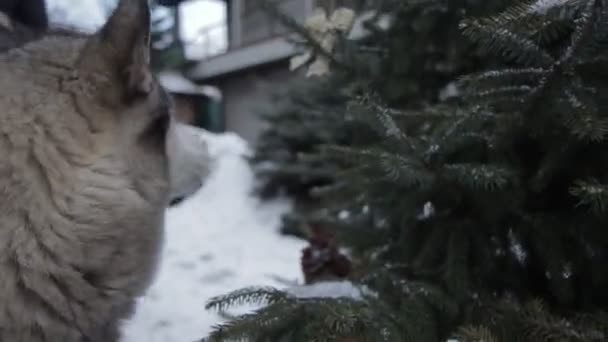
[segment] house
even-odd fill
[[[160,83],[165,88],[172,98],[176,115],[181,122],[204,128],[212,132],[222,132],[224,129],[223,117],[221,108],[222,98],[221,94],[217,88],[205,85],[198,85],[183,76],[180,72],[171,69],[161,71],[157,74]]]
[[[227,24],[227,45],[225,49],[199,60],[186,70],[185,76],[197,83],[217,87],[222,95],[222,122],[224,130],[235,132],[254,146],[264,127],[264,123],[257,114],[267,109],[270,104],[269,97],[275,88],[285,85],[301,73],[289,71],[289,59],[297,53],[296,47],[289,41],[289,36],[294,35],[280,21],[263,10],[259,0],[216,0],[225,2]],[[282,12],[301,23],[314,14],[316,7],[330,4],[334,6],[345,6],[357,9],[357,3],[361,4],[364,0],[276,0]],[[352,39],[365,34],[362,22],[363,16],[356,21],[351,35]],[[203,38],[202,41],[209,41],[214,39]],[[216,28],[211,27],[207,32]]]
[[[180,35],[180,16],[179,5],[185,0],[157,0],[152,10],[152,27],[151,62],[160,83],[169,93],[173,101],[175,113],[179,121],[207,129],[213,132],[220,132],[224,130],[223,117],[221,107],[221,94],[218,89],[207,85],[199,85],[186,78],[180,70],[187,61],[185,57],[184,45]]]
[[[284,84],[297,75],[289,70],[289,60],[296,52],[295,47],[287,41],[288,30],[277,19],[273,18],[264,11],[257,0],[224,0],[226,4],[228,33],[228,42],[226,51],[201,60],[186,72],[186,76],[195,82],[215,86],[220,89],[222,96],[223,122],[225,130],[235,132],[254,146],[264,124],[257,116],[257,111],[268,104],[268,97],[273,88]],[[285,13],[302,22],[313,13],[316,0],[282,0],[279,5]]]

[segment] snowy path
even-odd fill
[[[254,181],[250,168],[241,156],[247,148],[243,141],[233,135],[209,136],[210,152],[217,160],[216,168],[205,186],[196,194],[178,207],[168,211],[167,218],[166,237],[163,259],[156,279],[147,296],[141,299],[136,315],[125,327],[125,342],[193,342],[205,336],[213,325],[221,321],[217,314],[204,310],[205,303],[210,297],[247,286],[260,285],[271,285],[283,287],[273,276],[301,282],[299,263],[300,251],[305,245],[303,241],[278,235],[277,231],[281,214],[290,208],[287,202],[261,203],[250,194]]]

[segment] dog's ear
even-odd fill
[[[147,94],[152,90],[153,80],[150,65],[150,32],[151,18],[148,0],[120,0],[116,9],[104,26],[90,39],[80,59],[81,66],[100,71],[110,70],[113,74],[118,76],[123,85],[122,89],[131,95],[142,94]]]

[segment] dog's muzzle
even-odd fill
[[[209,153],[207,144],[203,137],[199,128],[177,122],[173,122],[168,134],[167,145],[167,151],[169,163],[169,170],[171,193],[171,205],[175,205],[179,203],[184,199],[196,193],[203,185],[210,172],[211,159]]]

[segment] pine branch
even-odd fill
[[[503,56],[520,64],[525,65],[548,67],[555,63],[555,59],[541,48],[537,43],[526,37],[511,31],[496,22],[496,25],[486,25],[487,20],[481,20],[471,19],[462,21],[460,27],[464,35],[468,37],[474,42],[478,43],[485,51]],[[500,20],[509,20],[507,18]],[[492,19],[488,20],[493,23]]]
[[[581,64],[589,62],[594,64],[594,59],[600,58],[604,55],[603,53],[608,47],[608,19],[608,9],[606,6],[602,6],[598,11],[599,13],[595,16],[593,25],[591,41],[585,46],[583,51],[577,61],[577,63]]]
[[[596,109],[590,109],[588,105],[592,101],[584,101],[573,91],[576,89],[564,89],[565,96],[564,97],[567,103],[573,110],[566,114],[565,127],[568,127],[577,138],[584,141],[595,142],[603,141],[608,134],[608,118],[598,118]]]
[[[563,18],[573,19],[574,17],[584,4],[586,0],[531,0],[525,6],[528,13],[536,14],[540,16]]]
[[[373,177],[380,177],[385,180],[402,184],[409,187],[425,187],[430,186],[434,179],[433,175],[427,168],[424,163],[416,159],[412,156],[395,154],[381,149],[360,149],[337,146],[325,146],[322,150],[324,154],[345,162],[356,167],[354,174],[361,174],[362,178]],[[369,175],[364,174],[369,171]]]
[[[466,95],[470,98],[480,97],[480,98],[498,95],[503,96],[519,96],[531,90],[529,86],[537,83],[539,79],[548,75],[549,71],[543,68],[532,67],[528,68],[516,69],[512,68],[499,70],[493,70],[477,73],[470,74],[462,77],[458,80],[459,87],[466,90]]]
[[[463,342],[500,342],[493,334],[488,328],[481,326],[467,326],[459,329],[459,330],[455,337],[458,341]]]
[[[457,182],[471,189],[487,191],[498,191],[506,189],[507,186],[514,184],[513,172],[507,168],[502,166],[481,164],[449,164],[444,166],[446,178]]]
[[[608,339],[608,313],[604,312],[592,313],[594,314],[587,313],[579,314],[571,320],[575,326],[582,327],[588,339],[592,341],[597,341],[604,340]]]
[[[273,304],[286,301],[288,297],[285,292],[272,288],[249,287],[232,292],[228,294],[211,298],[206,305],[206,309],[214,309],[219,311],[223,311],[231,307],[247,304]]]
[[[262,338],[279,335],[288,327],[298,321],[304,319],[301,305],[294,301],[287,302],[276,303],[256,311],[252,313],[239,316],[228,322],[214,326],[206,342],[210,342],[241,341],[245,342],[250,341],[258,341]]]
[[[597,214],[605,214],[608,202],[608,185],[602,184],[597,179],[590,179],[586,181],[580,180],[575,182],[574,186],[570,188],[570,194],[579,198],[579,206],[588,206]]]
[[[479,103],[496,103],[502,101],[511,101],[514,99],[520,99],[520,103],[524,102],[526,97],[530,95],[535,89],[534,87],[527,85],[521,85],[517,86],[502,86],[498,88],[484,90],[473,95],[473,97],[476,97]]]
[[[483,75],[474,75],[464,81],[471,81],[475,80],[479,81],[478,90],[472,87],[470,96],[484,103],[516,103],[527,104],[523,111],[529,113],[536,112],[540,103],[538,102],[551,89],[556,86],[557,80],[572,73],[572,67],[576,62],[576,58],[592,37],[593,20],[597,4],[596,0],[586,0],[580,16],[575,20],[575,30],[571,37],[571,42],[557,61],[547,53],[544,49],[528,38],[522,36],[510,30],[506,24],[516,19],[518,20],[528,15],[530,10],[529,6],[515,6],[513,10],[507,11],[498,16],[484,19],[463,21],[462,26],[466,35],[475,41],[480,42],[488,51],[499,51],[509,59],[513,59],[518,63],[524,65],[532,65],[536,68],[526,68],[530,71],[541,67],[541,72],[536,71],[537,77],[510,85],[508,81],[513,80],[513,76],[519,76],[511,72],[503,74],[506,82],[488,89],[484,86],[484,82],[499,78],[496,72]]]
[[[569,321],[563,318],[557,318],[550,314],[544,307],[540,301],[537,300],[530,303],[524,308],[523,314],[523,320],[526,324],[525,329],[529,338],[533,341],[561,341],[584,342],[595,342],[605,341],[605,336],[592,331],[588,332],[585,326],[576,326]]]
[[[409,136],[402,130],[398,126],[392,117],[396,111],[389,108],[385,105],[381,105],[378,101],[377,97],[372,94],[368,94],[365,96],[361,96],[356,99],[356,104],[362,107],[366,113],[373,113],[375,117],[374,121],[380,124],[378,130],[381,135],[390,139],[394,144],[407,146],[412,153],[415,149]],[[352,109],[352,103],[350,107],[349,109]]]
[[[580,17],[575,20],[575,31],[572,36],[571,43],[560,58],[559,61],[559,65],[564,65],[570,62],[581,50],[592,36],[594,23],[593,18],[596,13],[595,9],[597,6],[601,6],[601,0],[585,0],[585,7]]]

